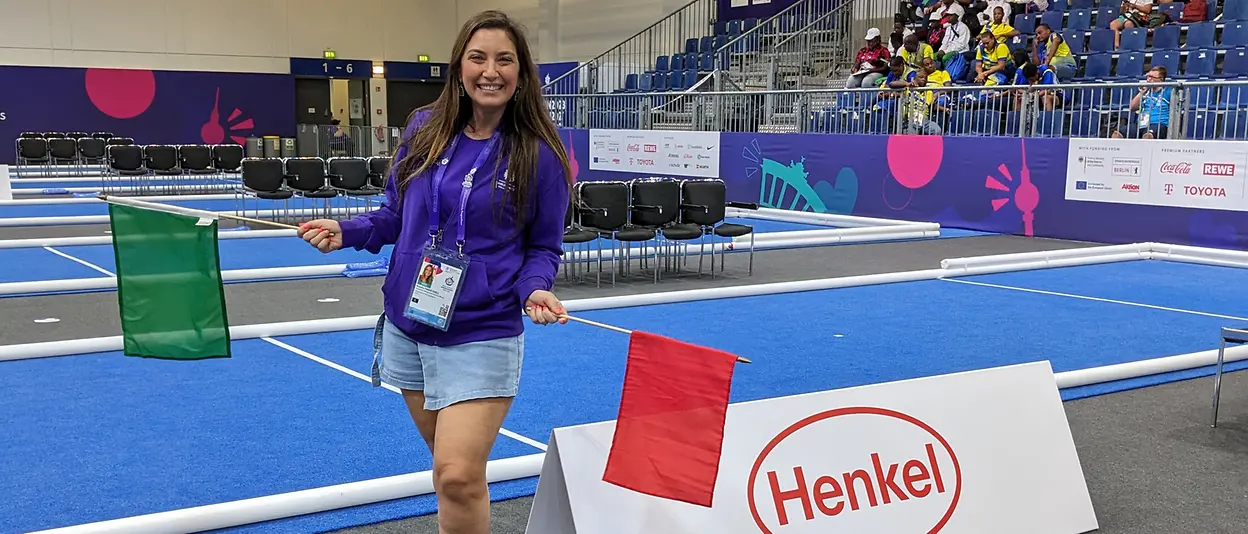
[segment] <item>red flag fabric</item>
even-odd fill
[[[648,495],[710,507],[717,476],[736,355],[643,332],[634,331],[631,336],[619,414],[603,481]]]

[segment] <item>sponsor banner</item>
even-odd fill
[[[554,429],[528,525],[528,533],[557,534],[609,532],[616,534],[768,533],[886,532],[892,534],[1008,532],[1015,534],[1076,534],[1099,528],[1049,362],[1027,364],[734,404],[728,409],[723,448],[712,507],[706,508],[637,493],[601,481],[613,436],[614,421]]]
[[[651,130],[595,130],[590,130],[589,165],[591,170],[637,173],[653,175],[718,178],[720,167],[720,135],[716,132],[694,132]]]
[[[10,182],[9,167],[3,164],[0,164],[0,200],[13,200]]]
[[[1070,200],[1240,211],[1248,211],[1248,204],[1245,200],[1245,178],[1248,165],[1248,146],[1238,141],[1196,141],[1174,140],[1156,141],[1125,139],[1091,139],[1071,138],[1068,156],[1066,199]]]

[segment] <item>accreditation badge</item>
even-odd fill
[[[448,329],[458,299],[460,286],[469,267],[469,258],[458,253],[431,247],[425,250],[406,308],[405,316],[410,319],[443,331]]]

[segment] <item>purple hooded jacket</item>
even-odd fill
[[[477,172],[466,208],[465,254],[471,259],[448,329],[444,332],[406,318],[404,314],[424,250],[429,241],[428,223],[432,195],[432,168],[408,183],[403,197],[399,199],[394,169],[386,181],[384,202],[378,209],[341,223],[343,246],[378,254],[385,245],[394,245],[388,273],[382,287],[385,313],[389,320],[411,339],[428,345],[445,346],[515,336],[523,333],[523,304],[534,290],[551,290],[561,261],[565,217],[571,192],[562,167],[552,148],[542,142],[531,197],[527,204],[530,216],[524,226],[516,226],[512,199],[505,196],[505,160],[494,173],[502,142]],[[439,212],[444,246],[454,249],[458,225],[457,211],[462,189],[462,180],[488,141],[474,140],[459,132],[459,145],[449,164],[439,193]],[[416,114],[404,133],[405,140],[410,138],[428,115]],[[394,161],[400,161],[407,153],[405,144],[397,150]]]

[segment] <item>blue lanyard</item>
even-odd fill
[[[499,133],[496,129],[487,144],[478,156],[469,172],[464,177],[458,210],[458,216],[457,243],[460,255],[462,256],[465,242],[466,205],[470,194],[475,174],[491,153],[499,137]],[[440,241],[441,231],[439,227],[440,189],[446,170],[459,142],[459,133],[454,138],[440,162],[432,182],[432,211],[429,222],[429,232],[433,245],[437,245]]]

